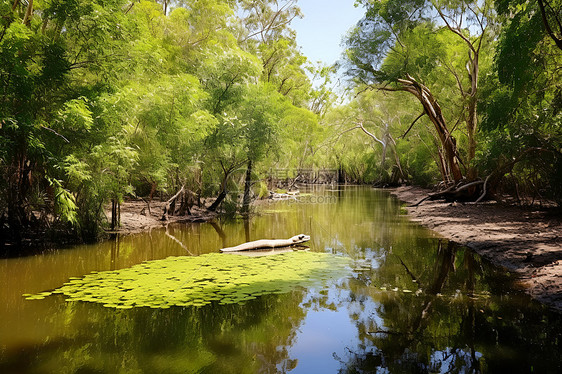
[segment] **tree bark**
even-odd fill
[[[388,139],[387,134],[386,132],[382,139],[386,139],[385,140],[383,143],[383,145],[381,157],[380,175],[379,179],[382,181],[383,177],[384,179],[385,166],[387,150]],[[387,131],[387,130],[388,129],[384,130]]]
[[[23,19],[22,23],[27,26],[30,26],[31,18],[33,14],[33,0],[28,0],[28,6],[27,6],[25,15]]]
[[[469,63],[467,66],[469,79],[471,83],[471,90],[468,99],[468,111],[466,125],[467,125],[468,147],[468,156],[467,160],[468,170],[468,179],[471,180],[476,179],[477,175],[475,167],[472,163],[475,157],[476,149],[476,138],[478,117],[477,116],[478,88],[479,64],[479,56],[478,51],[474,54],[474,58],[469,52]]]
[[[411,93],[419,100],[423,107],[425,112],[428,116],[434,125],[445,153],[445,158],[447,162],[448,171],[445,179],[451,178],[456,183],[463,179],[463,175],[460,168],[456,143],[455,139],[449,131],[441,109],[437,101],[427,87],[420,83],[410,76],[406,79],[399,79],[398,81],[402,86],[401,90]]]
[[[208,211],[212,212],[216,211],[219,206],[222,202],[226,196],[226,186],[225,186],[221,188],[221,191],[217,197],[213,202],[210,207],[207,208]]]
[[[179,197],[184,193],[185,189],[183,185],[182,186],[178,192],[168,200],[167,201],[164,207],[164,211],[161,220],[166,222],[168,214],[173,216],[175,213],[175,205],[178,198]]]

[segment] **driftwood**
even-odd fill
[[[265,248],[275,248],[291,246],[297,244],[306,242],[310,240],[310,236],[302,234],[291,237],[292,238],[287,239],[263,239],[249,242],[241,244],[237,246],[224,248],[219,251],[224,252],[232,252],[250,250],[260,249]]]
[[[481,185],[484,185],[484,194],[477,196],[480,196],[477,202],[481,201],[484,198],[486,190],[486,186],[489,176],[485,181],[481,180],[474,181],[469,183],[463,184],[463,182],[453,185],[444,190],[429,195],[423,198],[418,202],[408,206],[409,207],[416,207],[425,201],[430,200],[437,200],[442,199],[449,200],[453,201],[466,199],[471,200],[471,197],[475,194],[469,193],[463,196],[462,192],[467,190],[470,188],[475,188]]]
[[[500,165],[494,170],[483,180],[479,179],[468,183],[464,180],[454,184],[443,190],[429,195],[407,207],[416,207],[425,201],[430,200],[435,200],[444,199],[450,201],[463,201],[476,204],[480,203],[481,201],[494,195],[495,186],[499,185],[505,174],[510,172],[517,163],[527,158],[530,154],[537,153],[554,153],[551,150],[539,147],[532,147],[522,151],[519,155],[510,161]]]

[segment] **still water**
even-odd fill
[[[409,221],[401,212],[400,204],[386,192],[363,187],[347,187],[336,190],[318,188],[297,200],[272,202],[258,205],[258,214],[249,221],[233,220],[211,223],[171,226],[139,235],[124,236],[100,244],[77,247],[31,257],[0,260],[0,373],[378,373],[518,372],[562,373],[562,317],[535,303],[516,289],[513,276],[491,266],[469,250],[441,239],[433,233]],[[203,307],[141,308],[118,310],[84,302],[65,302],[62,295],[50,296],[43,300],[26,300],[20,295],[58,288],[71,277],[79,277],[91,272],[124,268],[146,261],[175,256],[197,256],[258,238],[287,238],[300,233],[311,234],[310,250],[353,258],[351,275],[309,289],[299,288],[284,294],[263,295],[244,304],[221,305],[214,303]]]

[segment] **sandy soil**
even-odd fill
[[[179,216],[168,216],[166,220],[162,220],[165,202],[152,201],[150,205],[150,212],[148,212],[147,205],[143,200],[129,200],[121,204],[121,225],[117,232],[122,233],[135,233],[145,231],[154,228],[162,227],[170,223],[181,222],[207,222],[217,217],[217,213],[210,212],[205,209],[195,206],[191,208],[191,215]],[[106,212],[106,216],[110,217],[110,213]]]
[[[407,207],[408,212],[413,220],[435,231],[446,238],[474,249],[478,253],[492,262],[519,274],[527,292],[533,297],[557,310],[562,311],[562,218],[549,212],[536,209],[502,205],[494,201],[476,204],[447,203],[443,201],[426,201],[416,207]],[[390,192],[399,199],[409,204],[416,203],[431,192],[417,187],[398,187]]]

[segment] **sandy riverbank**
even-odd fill
[[[167,216],[167,220],[162,220],[165,202],[156,201],[152,201],[150,205],[150,212],[148,211],[146,202],[140,200],[130,200],[121,204],[121,224],[117,232],[126,234],[142,232],[150,229],[163,227],[170,223],[203,222],[207,222],[217,217],[217,213],[208,211],[205,207],[199,207],[195,206],[191,208],[191,215],[175,216]],[[109,217],[110,213],[106,211],[106,215]]]
[[[527,292],[536,299],[562,312],[562,218],[541,210],[502,205],[496,202],[488,202],[476,205],[472,204],[449,203],[442,201],[425,201],[420,206],[407,208],[409,214],[413,220],[451,240],[474,249],[478,253],[492,262],[520,275]],[[409,186],[392,189],[391,193],[399,199],[409,204],[417,203],[431,191]]]

